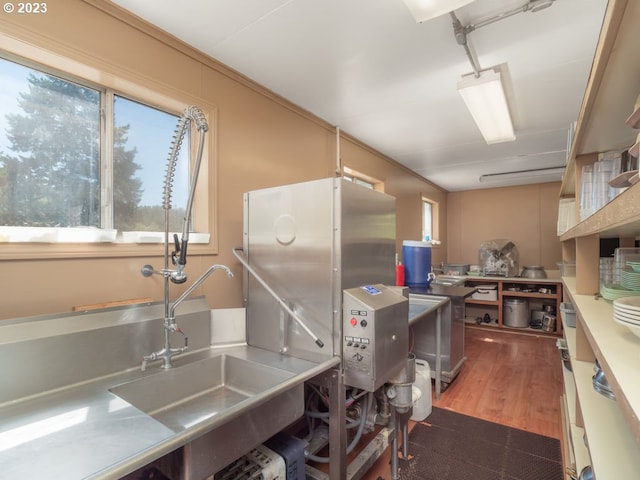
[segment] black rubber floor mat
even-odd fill
[[[423,424],[416,424],[409,435],[408,453],[410,460],[400,460],[400,480],[563,480],[562,470],[560,442],[556,439],[512,428],[434,407],[432,413]]]

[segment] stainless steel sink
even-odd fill
[[[457,286],[464,285],[467,279],[465,276],[443,275],[437,275],[432,283],[441,285],[452,286]]]
[[[217,416],[226,416],[242,408],[243,403],[249,403],[252,398],[277,386],[288,379],[294,377],[293,373],[226,354],[220,355],[163,371],[108,389],[113,393],[162,423],[172,430],[179,432]]]

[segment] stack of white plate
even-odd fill
[[[640,338],[640,297],[626,297],[614,300],[613,304],[614,314],[614,320],[618,323],[626,327],[634,334]]]
[[[630,269],[624,269],[621,273],[621,285],[625,288],[629,290],[636,291],[640,291],[640,273]]]

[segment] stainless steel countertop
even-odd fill
[[[82,479],[113,479],[127,474],[178,448],[285,391],[339,364],[339,358],[335,357],[318,364],[244,345],[210,348],[175,358],[175,367],[221,354],[225,354],[268,365],[294,374],[294,376],[270,389],[243,402],[219,415],[214,416],[180,432],[175,432],[114,394],[108,390],[117,385],[162,372],[157,364],[150,365],[144,373],[138,368],[103,377],[0,406],[0,470],[4,478],[19,479],[47,478]]]
[[[416,294],[410,294],[409,299],[409,324],[410,326],[428,316],[428,315],[449,302],[451,301],[448,297]]]

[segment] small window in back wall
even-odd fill
[[[422,240],[429,241],[434,239],[434,233],[433,222],[435,206],[433,202],[423,199],[423,208],[422,231]]]
[[[346,180],[360,185],[373,190],[384,192],[384,183],[381,181],[375,178],[345,166],[343,169],[343,178]]]

